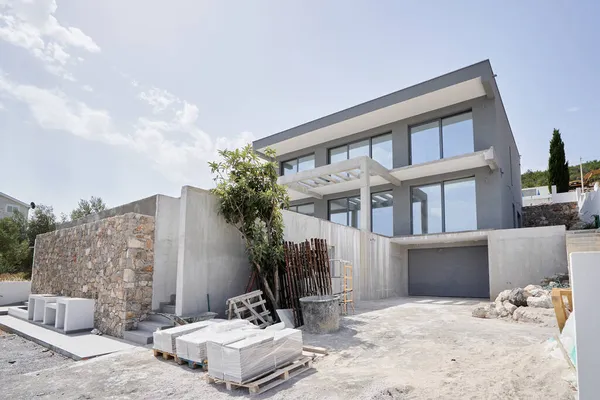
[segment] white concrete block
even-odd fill
[[[57,299],[56,304],[55,328],[61,329],[66,333],[85,330],[90,330],[94,328],[94,318],[95,300],[91,299],[62,297]]]
[[[600,280],[600,252],[576,252],[570,254],[571,272],[571,282],[573,293],[574,309],[577,315],[575,322],[575,328],[577,355],[577,367],[579,400],[595,400],[600,392],[600,346],[600,320],[598,316],[597,297],[598,290],[597,285]]]

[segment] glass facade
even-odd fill
[[[394,236],[393,227],[393,196],[392,191],[388,191],[384,192],[374,193],[371,196],[372,201],[371,205],[372,211],[372,232],[390,237]]]
[[[412,234],[428,234],[446,232],[453,232],[473,230],[477,229],[476,191],[474,178],[467,178],[412,188],[411,192]]]
[[[439,119],[423,124],[411,127],[410,130],[410,150],[411,164],[417,164],[474,152],[474,146],[472,112],[467,112],[461,114]]]
[[[288,207],[290,211],[293,211],[302,214],[310,216],[314,216],[314,203],[309,203],[307,204],[297,205]]]
[[[393,166],[392,151],[392,134],[386,134],[333,148],[329,150],[329,163],[332,164],[341,161],[361,156],[367,156],[378,162],[385,167],[391,170]]]
[[[356,196],[352,197],[332,200],[328,201],[328,219],[333,222],[348,226],[351,226],[355,228],[359,228],[360,222],[360,197]]]
[[[315,168],[315,158],[314,154],[309,155],[282,162],[281,165],[281,169],[280,173],[284,176],[292,175],[298,172],[313,169]]]

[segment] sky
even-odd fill
[[[412,1],[306,0],[299,1],[100,0],[0,0],[0,171],[0,190],[23,201],[53,206],[57,214],[75,209],[79,198],[103,197],[109,208],[158,193],[179,197],[182,184],[210,188],[213,184],[207,162],[217,158],[217,149],[234,147],[486,59],[490,59],[520,153],[522,169],[546,169],[549,143],[553,128],[561,129],[569,164],[600,158],[600,132],[596,124],[600,109],[600,26],[600,1]]]

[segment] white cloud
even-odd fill
[[[154,114],[159,113],[165,110],[175,103],[180,103],[181,100],[166,90],[161,89],[153,87],[148,90],[140,92],[138,98],[144,101],[152,107]],[[132,84],[135,88],[140,85],[136,82],[135,85],[133,80]]]
[[[74,64],[79,58],[72,60],[67,48],[74,48],[94,53],[100,52],[100,48],[92,38],[83,33],[80,29],[73,27],[67,27],[60,24],[54,15],[57,9],[56,0],[5,0],[0,2],[0,38],[16,46],[26,49],[35,57],[42,61],[47,71],[63,78],[74,81],[73,77],[65,68],[71,60]]]
[[[164,119],[139,117],[135,123],[122,130],[117,128],[108,111],[92,108],[83,102],[69,98],[65,93],[56,89],[52,90],[13,82],[0,72],[0,93],[4,92],[8,96],[27,105],[36,123],[43,129],[64,131],[82,138],[117,146],[125,146],[145,156],[152,161],[157,169],[169,179],[179,184],[208,184],[210,174],[207,162],[216,158],[218,149],[233,149],[251,142],[254,138],[251,133],[245,132],[233,138],[218,137],[214,140],[197,126],[198,114],[198,107],[185,101],[180,101],[180,107],[171,119]]]
[[[5,107],[3,103],[0,103],[0,111],[6,110],[5,109]]]
[[[83,88],[81,89],[88,92],[92,92],[94,91],[92,87],[89,85],[84,85],[80,88]]]
[[[576,106],[574,106],[569,108],[565,111],[570,112],[576,112],[580,110],[580,108]]]

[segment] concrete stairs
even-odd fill
[[[173,327],[173,321],[161,315],[154,314],[150,314],[147,320],[139,322],[136,330],[125,331],[123,338],[128,341],[144,345],[151,344],[153,343],[153,333],[158,329],[164,329]],[[175,295],[171,295],[170,302],[161,302],[159,312],[166,314],[175,314]]]

